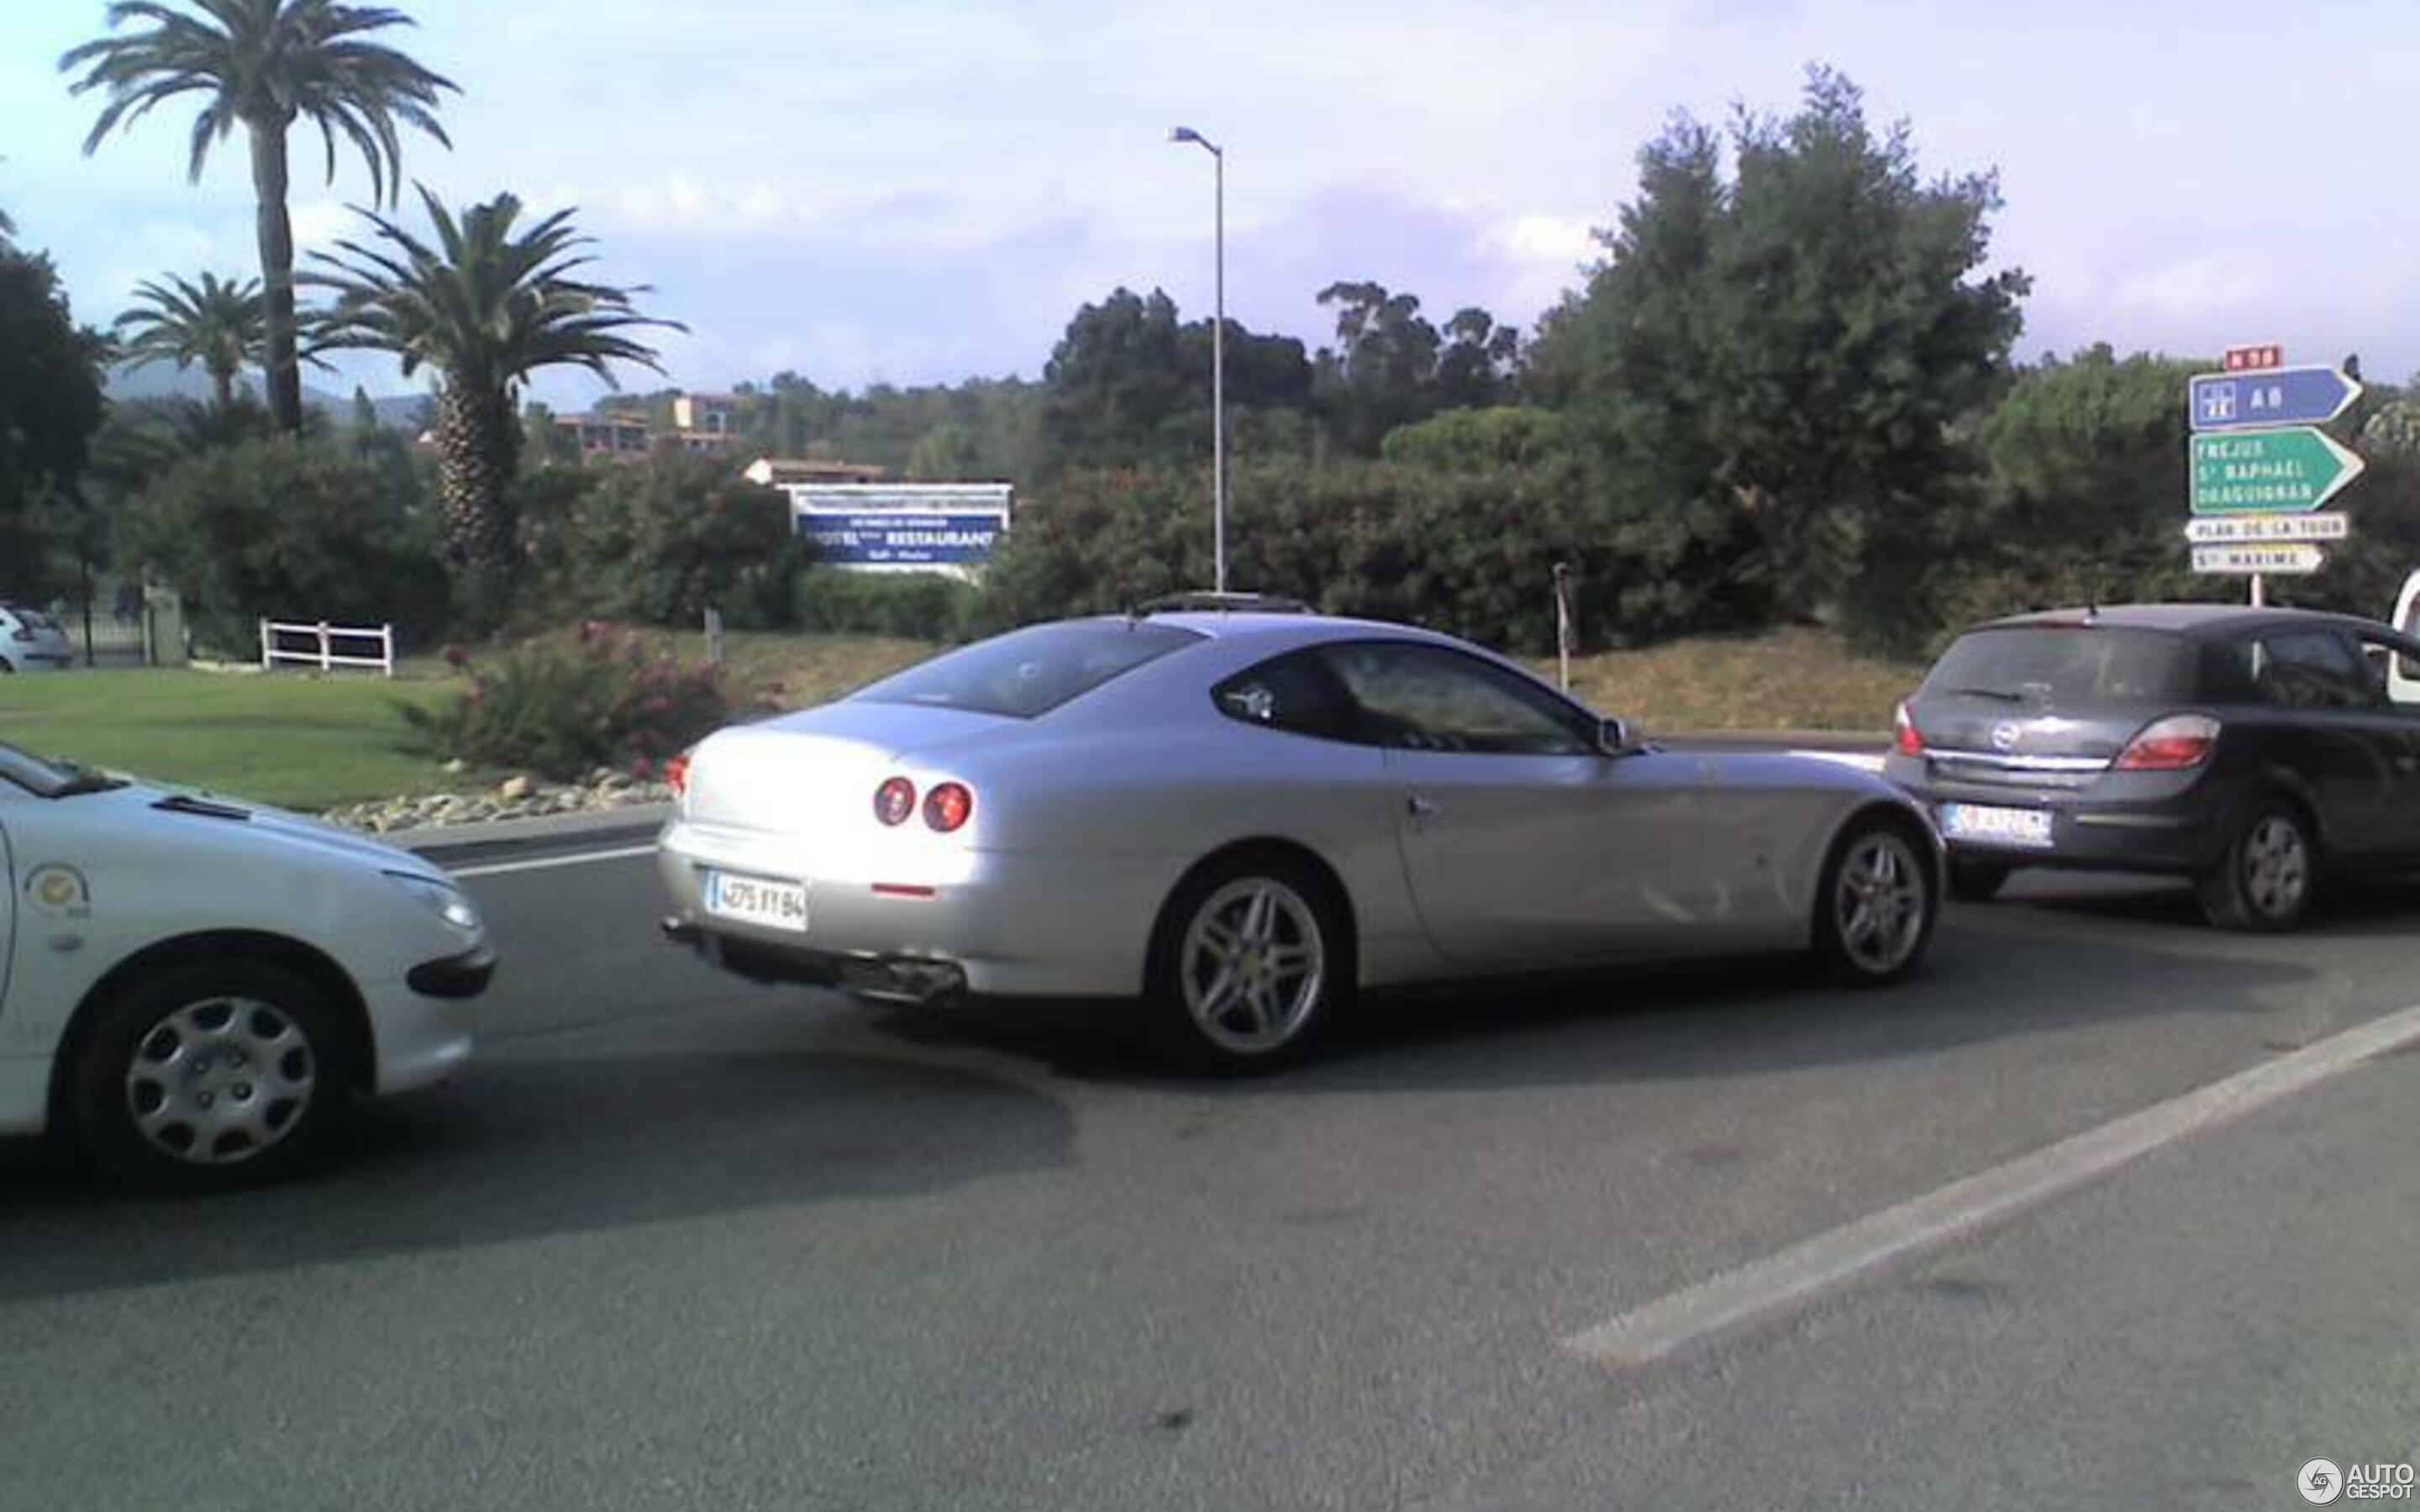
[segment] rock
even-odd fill
[[[496,797],[507,801],[518,801],[525,799],[531,795],[534,786],[532,779],[525,775],[518,775],[504,780],[496,790]]]
[[[442,765],[442,770],[451,776],[460,776],[468,770],[468,764],[462,758],[456,758],[446,761]]]

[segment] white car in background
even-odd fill
[[[396,1092],[440,1080],[464,1062],[473,1048],[470,1001],[487,987],[497,961],[479,910],[443,873],[417,856],[292,814],[141,785],[0,747],[0,1135],[69,1133],[110,1172],[138,1186],[206,1191],[275,1178],[307,1160],[351,1094]]]
[[[49,615],[21,605],[0,602],[0,674],[32,671],[64,670],[73,664],[74,650],[63,627]]]

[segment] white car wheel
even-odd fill
[[[300,975],[261,962],[178,965],[145,980],[103,1007],[79,1059],[75,1080],[77,1117],[88,1148],[109,1171],[135,1184],[176,1190],[211,1190],[271,1179],[304,1159],[346,1091],[352,1066],[349,1036],[320,990]]]

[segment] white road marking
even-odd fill
[[[650,856],[656,853],[657,846],[649,844],[570,855],[449,869],[451,875],[468,878],[551,869]]]
[[[1648,1365],[1696,1342],[1767,1319],[1884,1266],[1999,1224],[2174,1141],[2312,1087],[2372,1057],[2420,1041],[2420,1005],[2415,1005],[1947,1186],[1642,1305],[1563,1340],[1564,1347],[1593,1363],[1614,1368]]]

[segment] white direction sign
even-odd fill
[[[2255,515],[2196,517],[2184,526],[2185,538],[2197,545],[2340,540],[2349,536],[2349,516],[2340,512],[2324,512],[2301,515]]]
[[[2196,573],[2243,576],[2262,574],[2307,574],[2317,572],[2325,562],[2325,554],[2318,546],[2301,543],[2197,545],[2192,548],[2193,568]]]

